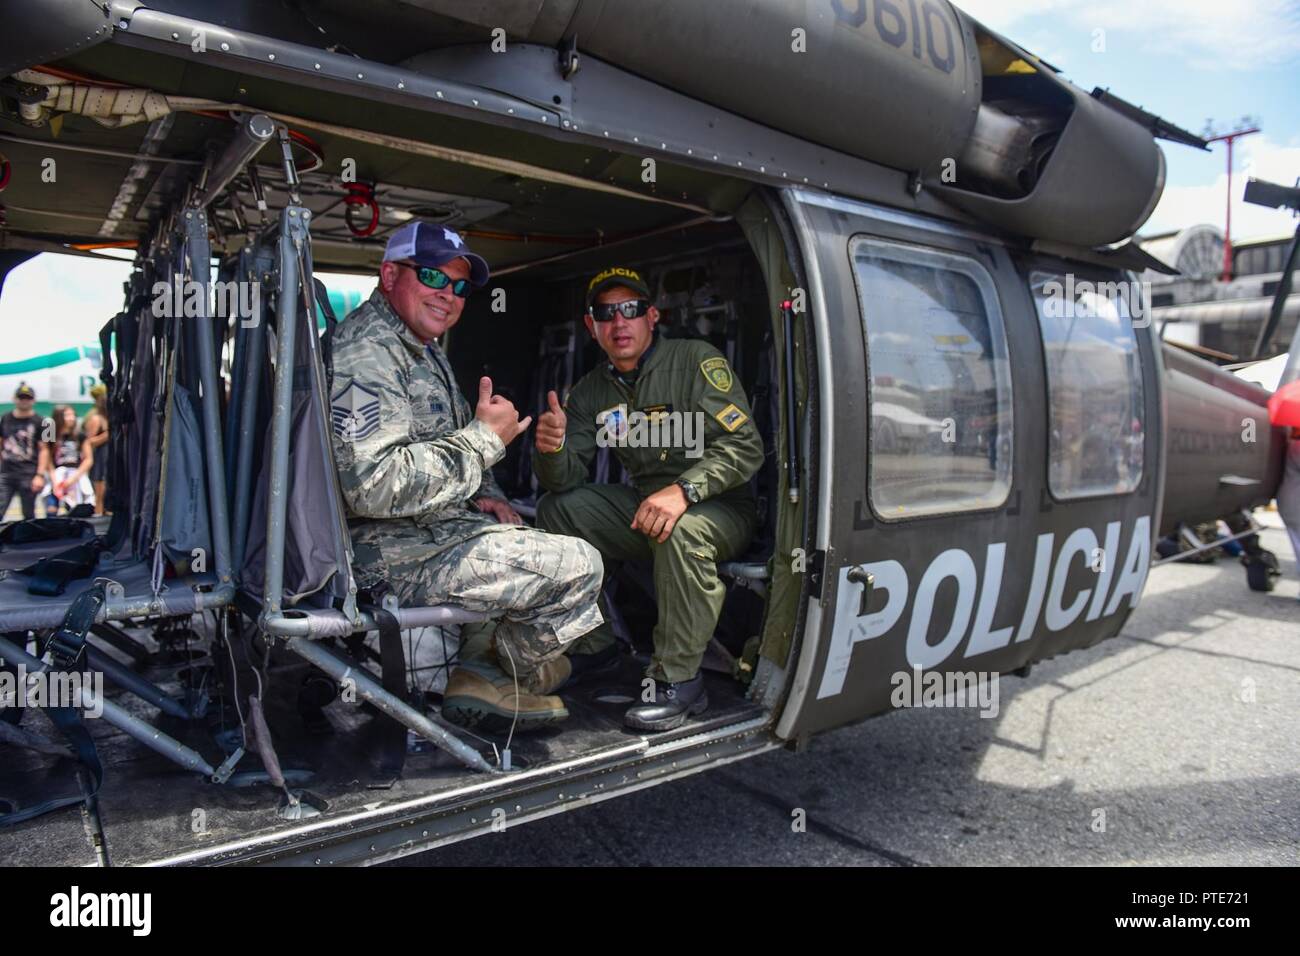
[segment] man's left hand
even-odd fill
[[[474,503],[482,512],[494,516],[498,522],[505,524],[523,525],[523,519],[512,507],[508,502],[503,499],[490,497],[482,497],[474,499]]]
[[[687,510],[688,502],[681,487],[674,483],[643,499],[635,515],[630,527],[635,530],[639,530],[661,543],[667,540],[680,517]]]

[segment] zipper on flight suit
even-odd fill
[[[611,368],[611,377],[616,387],[624,392],[628,403],[629,414],[638,407],[637,388],[643,380],[646,372],[645,368],[639,368],[635,383],[629,386],[620,373]],[[668,449],[660,449],[659,462],[666,462],[668,455]]]

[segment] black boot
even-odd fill
[[[615,643],[595,653],[589,654],[568,654],[571,667],[571,674],[564,687],[570,687],[590,677],[607,672],[615,668],[621,661],[622,654],[619,645]]]
[[[627,726],[641,730],[664,731],[675,729],[683,724],[687,717],[701,714],[708,708],[708,698],[702,671],[697,671],[694,677],[686,681],[674,683],[655,681],[655,700],[651,703],[639,704],[628,709],[625,713],[624,721]]]

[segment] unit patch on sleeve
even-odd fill
[[[725,358],[719,357],[713,357],[702,362],[700,366],[702,372],[706,379],[713,387],[722,392],[730,392],[733,383],[732,373]]]
[[[719,423],[729,432],[733,432],[748,420],[748,416],[734,404],[729,404],[714,416]]]

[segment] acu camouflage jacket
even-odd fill
[[[458,387],[446,356],[436,343],[422,344],[377,290],[335,328],[331,339],[332,390],[330,411],[333,450],[353,539],[359,584],[371,587],[383,573],[383,564],[418,549],[430,556],[491,529],[510,529],[476,508],[471,500],[484,496],[505,498],[489,469],[504,456],[504,444],[490,428],[477,420]]]

